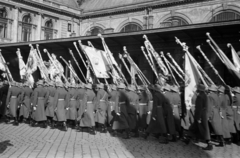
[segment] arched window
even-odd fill
[[[6,38],[7,36],[7,23],[8,25],[6,17],[7,15],[6,8],[4,7],[2,8],[0,8],[0,38]]]
[[[164,22],[160,23],[160,27],[170,27],[177,26],[188,25],[188,22],[184,19],[180,17],[174,16],[173,17],[167,18]]]
[[[45,40],[53,39],[53,23],[51,19],[49,20],[45,23],[45,27],[44,36]]]
[[[26,15],[25,15],[22,20],[22,41],[30,41],[31,34],[32,28],[31,19],[30,14]]]
[[[103,34],[104,32],[104,30],[102,28],[98,27],[93,27],[90,31],[90,33],[89,34],[93,36],[94,35]]]
[[[224,10],[226,11],[222,11],[218,13],[218,14],[213,17],[212,18],[210,21],[211,22],[226,21],[231,20],[235,20],[240,19],[240,13],[232,10]]]
[[[129,23],[123,27],[120,32],[131,32],[138,31],[142,30],[142,28],[139,24],[135,23]]]

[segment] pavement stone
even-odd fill
[[[84,130],[84,132],[80,132],[73,129],[69,128],[67,132],[56,129],[47,128],[45,129],[37,127],[31,127],[27,124],[21,124],[18,126],[14,126],[11,124],[0,123],[0,158],[189,158],[240,158],[240,147],[233,144],[220,148],[215,146],[213,151],[204,151],[200,148],[207,145],[202,143],[195,144],[191,143],[187,145],[180,141],[174,143],[170,143],[166,145],[160,144],[158,142],[154,137],[150,137],[146,140],[139,138],[132,138],[128,140],[121,138],[121,134],[117,137],[113,137],[108,133],[98,133],[95,135],[91,135]]]

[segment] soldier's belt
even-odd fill
[[[105,102],[105,100],[100,100],[100,102]]]
[[[11,96],[11,98],[18,98],[15,96]]]
[[[135,103],[134,102],[130,102],[130,104],[135,105]]]
[[[157,106],[157,108],[162,108],[162,106]]]
[[[119,102],[120,106],[122,104],[125,104],[125,102]]]
[[[147,103],[139,103],[139,105],[147,105]]]
[[[173,107],[178,108],[180,106],[176,105],[173,105]]]
[[[40,100],[45,98],[43,97],[38,97],[39,100],[40,98]]]
[[[77,99],[72,98],[69,100],[75,101]]]
[[[235,108],[239,108],[236,106],[232,106],[232,108],[237,109]]]
[[[92,101],[88,101],[87,103],[92,103]]]
[[[153,101],[150,101],[151,104]]]
[[[58,101],[63,101],[65,99],[58,99]]]

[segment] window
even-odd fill
[[[90,34],[91,35],[98,35],[99,33],[102,34],[104,33],[104,30],[102,28],[98,27],[95,27],[91,29]]]
[[[139,25],[135,23],[130,23],[128,24],[122,28],[120,32],[129,32],[138,31],[142,30],[142,27]]]
[[[49,20],[45,23],[45,29],[44,36],[45,40],[53,39],[53,24],[51,19]]]
[[[26,14],[23,18],[22,23],[22,41],[26,41],[24,42],[29,41],[30,41],[30,39],[32,27],[30,14],[27,15]]]
[[[7,22],[6,15],[7,15],[5,7],[1,8],[0,9],[0,38],[6,38],[7,37],[7,33],[6,35],[7,31]]]
[[[71,30],[71,25],[72,24],[68,23],[68,32],[71,32],[72,28]]]
[[[240,19],[240,13],[239,13],[235,11],[230,10],[226,10],[226,11],[221,12],[213,17],[210,21],[211,22],[226,21],[231,20],[235,20]]]
[[[163,22],[161,24],[160,22],[160,27],[170,27],[177,26],[188,25],[188,22],[184,19],[180,17],[171,17],[167,19]]]

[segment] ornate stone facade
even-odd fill
[[[41,40],[60,38],[66,38],[74,36],[82,36],[95,35],[99,33],[110,33],[136,31],[147,29],[154,29],[164,27],[172,27],[180,25],[187,25],[225,20],[233,20],[240,19],[240,0],[195,0],[197,1],[185,0],[180,2],[176,1],[152,0],[134,0],[136,1],[126,0],[124,4],[121,0],[115,0],[111,2],[104,0],[81,0],[83,1],[72,0],[1,0],[0,5],[0,42],[17,42]],[[27,15],[30,20],[27,22],[23,22],[23,20]],[[5,12],[3,17],[1,12]]]

